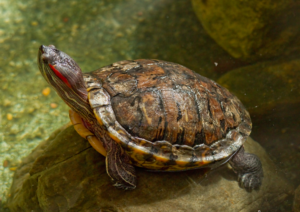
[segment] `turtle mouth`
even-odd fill
[[[39,48],[38,55],[38,59],[37,57],[38,62],[38,66],[40,71],[42,75],[48,83],[50,83],[51,73],[48,69],[49,60],[48,59],[46,56],[48,53],[47,48],[50,48],[44,45],[41,45]]]
[[[39,49],[39,56],[40,62],[43,62],[44,64],[48,64],[49,61],[47,56],[47,52],[50,52],[46,49],[49,47],[42,45],[41,45]]]

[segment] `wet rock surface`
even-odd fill
[[[295,195],[293,205],[293,212],[300,212],[300,186],[298,186],[298,187],[295,191]]]
[[[300,184],[300,177],[299,179],[300,171],[300,159],[299,161],[300,155],[300,130],[299,132],[300,125],[298,116],[290,117],[283,117],[277,118],[266,117],[265,121],[259,121],[258,123],[254,123],[252,132],[251,137],[257,141],[266,149],[268,154],[272,160],[276,164],[277,170],[283,173],[286,178],[292,185],[295,190]],[[281,209],[276,211],[292,211],[293,199],[294,198],[290,198],[281,205]]]
[[[251,1],[246,1],[234,0],[230,1],[224,0],[193,0],[193,7],[198,17],[206,30],[215,41],[234,57],[247,61],[254,61],[291,53],[296,50],[299,51],[299,47],[298,43],[300,29],[299,25],[300,15],[299,17],[300,6],[299,1],[287,0],[280,0],[275,2],[267,0]]]
[[[78,136],[72,126],[65,126],[52,134],[48,140],[44,141],[29,155],[25,158],[15,174],[8,205],[11,211],[101,211],[221,211],[225,208],[235,211],[263,211],[275,208],[292,193],[292,187],[281,174],[276,171],[276,167],[269,158],[263,148],[257,143],[249,138],[245,145],[247,151],[257,154],[262,162],[265,176],[262,186],[259,191],[247,192],[239,186],[235,174],[226,166],[209,173],[204,169],[184,172],[170,173],[164,173],[150,172],[138,169],[138,186],[136,190],[130,191],[119,190],[113,187],[105,170],[105,163],[104,158],[89,146],[88,142]]]
[[[233,93],[237,95],[250,112],[253,123],[253,127],[251,136],[264,147],[278,168],[286,177],[296,190],[300,183],[299,174],[300,176],[300,163],[299,159],[300,155],[300,124],[299,120],[300,114],[300,94],[299,90],[300,70],[300,60],[296,58],[292,59],[283,59],[275,61],[269,61],[257,63],[257,64],[233,70],[219,78],[218,82],[229,89]],[[285,203],[286,207],[280,211],[290,211],[294,200],[292,198]]]
[[[218,79],[218,83],[227,88],[239,98],[246,107],[250,113],[252,118],[257,120],[260,119],[264,120],[270,117],[290,117],[299,114],[300,98],[300,87],[299,83],[300,77],[300,59],[291,59],[289,60],[267,61],[248,66],[245,66],[241,68],[235,69],[225,74]]]

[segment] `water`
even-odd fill
[[[300,184],[299,171],[300,142],[299,137],[299,95],[298,76],[294,76],[293,72],[299,72],[297,62],[290,62],[285,66],[275,65],[284,61],[297,61],[299,54],[280,55],[271,59],[261,59],[260,62],[239,60],[231,56],[217,44],[205,30],[195,14],[190,1],[182,0],[178,1],[166,0],[161,1],[143,0],[111,1],[107,0],[97,1],[59,1],[53,0],[39,1],[29,0],[9,1],[1,0],[0,5],[0,124],[0,211],[5,204],[14,173],[23,158],[31,152],[37,144],[46,138],[56,129],[68,122],[68,108],[51,88],[48,95],[42,91],[49,87],[39,72],[36,60],[38,47],[42,44],[47,45],[52,44],[72,56],[78,63],[84,72],[90,71],[111,63],[121,60],[143,58],[155,58],[178,63],[184,65],[197,72],[214,80],[222,82],[224,86],[235,89],[236,93],[252,113],[253,125],[252,137],[262,145],[276,164],[279,172],[282,172],[295,189]],[[242,80],[233,80],[237,75],[230,75],[232,70],[243,67],[248,67],[259,63],[254,79],[253,69],[243,70]],[[274,75],[288,84],[272,84],[278,79],[270,74],[260,75],[258,71],[267,66],[279,71]],[[289,196],[278,210],[285,211],[291,210],[293,196]],[[255,83],[263,78],[266,86],[260,86],[265,92],[256,87]],[[269,92],[273,93],[267,103],[268,107],[264,108],[264,97]],[[281,104],[276,107],[272,103],[277,98],[283,98]],[[252,80],[254,87],[248,87],[242,86]],[[285,96],[290,96],[295,101],[285,101]],[[282,75],[281,70],[288,70],[288,76]],[[276,89],[283,86],[287,89]]]

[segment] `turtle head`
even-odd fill
[[[67,90],[67,88],[77,90],[85,89],[82,73],[80,68],[74,60],[70,56],[63,52],[59,50],[53,45],[46,46],[42,45],[39,49],[38,60],[40,70],[45,79],[55,88],[59,85]]]
[[[61,97],[71,108],[77,112],[83,108],[78,108],[80,104],[82,107],[84,102],[85,107],[89,107],[88,102],[87,92],[84,81],[82,72],[80,68],[74,60],[70,56],[63,52],[59,50],[53,45],[46,46],[42,45],[39,49],[38,54],[38,63],[40,71],[43,76],[46,80],[57,92]]]

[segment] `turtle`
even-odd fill
[[[91,72],[83,73],[77,63],[67,54],[59,50],[53,45],[41,45],[38,51],[38,64],[40,72],[47,82],[55,89],[57,93],[70,108],[70,119],[79,135],[88,140],[92,147],[105,157],[106,167],[106,172],[112,180],[113,186],[126,190],[131,190],[137,188],[136,166],[147,170],[173,172],[204,168],[214,169],[228,162],[237,175],[240,186],[248,191],[261,188],[263,176],[263,169],[260,159],[254,154],[245,152],[243,145],[251,133],[252,125],[250,115],[239,99],[219,84],[179,64],[155,59],[143,59],[119,61]]]

